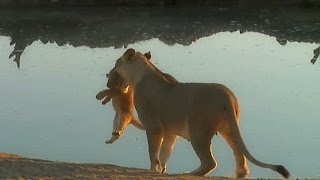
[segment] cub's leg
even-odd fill
[[[117,129],[119,125],[118,116],[119,116],[117,112],[116,114],[113,121],[113,128],[112,137],[108,140],[105,141],[106,144],[110,144],[117,140],[120,136],[120,134],[118,133],[116,133],[115,129]]]
[[[238,149],[237,143],[234,139],[232,135],[232,131],[228,123],[225,123],[219,130],[219,132],[223,137],[225,140],[229,145],[233,151],[236,163],[236,174],[237,178],[242,178],[249,174],[249,169],[247,165],[246,159],[245,157],[239,148]]]
[[[100,102],[104,105],[109,102],[112,98],[111,94],[110,96],[106,96],[102,102]]]
[[[162,168],[162,172],[163,174],[166,170],[166,164],[169,159],[174,146],[176,142],[177,136],[175,135],[169,134],[165,134],[163,138],[163,141],[161,146],[159,158],[160,158],[161,165],[163,169]]]
[[[110,140],[106,141],[107,144],[110,144],[117,140],[123,133],[126,127],[130,122],[130,116],[126,115],[121,115],[117,113],[116,114],[116,115],[113,122],[113,131],[112,135],[113,135]]]
[[[120,136],[119,133],[115,132],[113,132],[112,135],[112,137],[108,140],[105,141],[106,144],[111,144],[117,140]]]
[[[110,101],[113,95],[113,91],[109,89],[104,89],[106,90],[103,90],[98,93],[97,92],[96,99],[99,100],[104,99],[102,102],[103,106],[104,105]]]
[[[190,126],[189,124],[190,140],[193,148],[199,159],[201,164],[199,168],[191,172],[192,175],[203,176],[209,173],[217,167],[217,163],[213,157],[212,153],[212,149],[211,140],[215,133],[216,135],[216,130],[212,127],[216,127],[217,126],[212,126],[209,124],[206,126],[204,126],[200,123],[196,123],[199,122],[203,121],[205,122],[209,122],[202,119],[195,118],[193,122],[189,120]],[[207,118],[209,117],[205,117],[203,118]]]
[[[162,168],[159,158],[160,149],[163,138],[163,129],[161,128],[148,128],[150,129],[146,129],[146,133],[148,142],[149,150],[149,156],[151,165],[150,169],[154,171],[156,171],[160,173],[163,171]]]
[[[101,91],[96,94],[96,98],[97,100],[101,100],[102,99],[108,95],[109,95],[110,91],[109,93],[110,90],[109,89],[105,89]]]

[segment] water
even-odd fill
[[[182,82],[215,82],[225,84],[235,92],[241,104],[241,119],[240,127],[246,144],[253,155],[262,161],[285,165],[294,177],[320,178],[319,170],[320,166],[318,155],[320,149],[319,122],[320,89],[319,78],[320,71],[319,58],[313,66],[310,61],[314,55],[313,50],[320,46],[316,43],[291,41],[281,45],[278,37],[251,31],[247,32],[234,31],[212,33],[183,44],[176,35],[172,44],[160,37],[149,37],[150,33],[145,33],[148,38],[127,43],[126,47],[131,47],[143,52],[151,51],[153,62],[163,71],[172,75]],[[0,41],[0,151],[14,153],[29,157],[62,161],[107,163],[130,167],[149,168],[148,152],[145,133],[130,126],[119,140],[110,146],[103,143],[111,135],[114,112],[110,103],[103,107],[95,98],[96,93],[106,87],[105,74],[114,66],[114,62],[125,51],[125,47],[103,46],[93,47],[87,43],[77,46],[71,45],[74,41],[58,45],[55,41],[42,43],[43,38],[32,40],[22,51],[19,69],[14,61],[15,57],[8,58],[11,52],[20,48],[10,44],[10,37],[2,35]],[[179,139],[168,165],[168,173],[186,172],[194,169],[200,164],[190,144],[183,139]],[[233,176],[235,168],[232,152],[219,135],[213,138],[213,150],[219,167],[210,175]],[[250,164],[250,177],[279,177],[276,173]]]

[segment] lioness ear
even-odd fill
[[[151,60],[151,55],[150,51],[144,54],[144,56],[149,60]]]
[[[132,58],[133,58],[135,54],[135,50],[131,48],[129,49],[124,53],[123,57],[127,60],[132,60]]]

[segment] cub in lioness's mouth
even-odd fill
[[[134,108],[133,99],[133,92],[132,88],[128,87],[126,92],[124,92],[120,91],[121,81],[118,74],[114,71],[110,72],[108,76],[109,78],[108,83],[108,87],[111,89],[106,89],[99,92],[96,96],[97,100],[102,100],[103,98],[102,104],[106,104],[108,102],[112,99],[112,104],[114,109],[116,113],[113,122],[113,128],[112,137],[108,140],[105,141],[105,143],[110,144],[117,140],[123,133],[127,125],[132,124],[136,127],[143,130],[143,126],[140,121],[138,121],[135,117],[133,113],[133,106]]]

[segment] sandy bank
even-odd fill
[[[235,178],[221,177],[206,177],[184,176],[165,175],[156,173],[145,169],[130,168],[107,164],[92,164],[84,163],[82,164],[63,162],[42,160],[38,159],[33,159],[22,157],[18,155],[11,154],[5,153],[0,152],[0,179],[118,179],[137,179],[135,180],[144,179],[163,179],[167,180],[172,179],[187,180],[194,180],[192,179],[203,180],[207,179],[216,180],[230,180]]]

